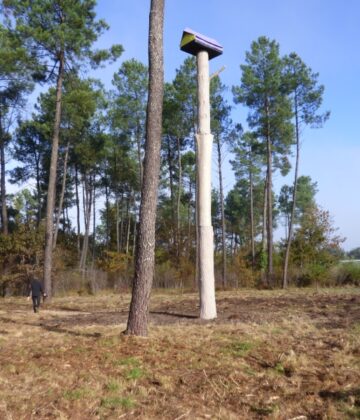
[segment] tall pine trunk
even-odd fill
[[[287,288],[288,284],[288,268],[290,253],[293,231],[294,222],[296,205],[297,191],[298,177],[300,154],[300,144],[299,121],[298,110],[297,97],[296,90],[295,92],[295,118],[296,140],[296,158],[294,179],[292,203],[291,214],[289,222],[287,243],[286,248],[284,260],[283,275],[283,288]]]
[[[267,175],[264,182],[263,210],[263,217],[262,236],[261,267],[261,277],[262,285],[265,286],[265,285],[269,286],[265,271],[267,263],[265,264],[266,259],[265,261],[266,251],[266,247],[267,235],[266,236],[267,228],[267,194],[268,190],[267,181]]]
[[[92,202],[92,197],[93,189],[91,183],[91,176],[85,173],[84,176],[83,197],[84,223],[85,227],[84,238],[83,240],[81,254],[79,267],[81,270],[85,270],[87,261],[89,242],[89,236]]]
[[[222,157],[220,140],[219,135],[215,136],[217,146],[218,158],[218,166],[219,186],[220,200],[221,222],[221,226],[222,248],[222,284],[225,289],[227,283],[226,272],[226,229],[225,222],[224,199],[223,185],[222,168]]]
[[[268,99],[266,105],[267,127],[267,280],[269,285],[272,286],[273,284],[273,230],[272,195],[272,148],[269,121],[270,117]]]
[[[145,158],[140,211],[140,220],[136,254],[135,273],[133,282],[132,297],[126,333],[132,335],[146,336],[150,296],[153,279],[154,267],[155,233],[156,212],[160,166],[160,154],[162,127],[163,90],[164,79],[163,58],[163,32],[164,10],[164,0],[151,0],[151,5],[149,21],[149,92],[147,108]]]
[[[76,210],[77,218],[76,216],[77,224],[77,246],[78,256],[80,256],[81,249],[80,234],[81,230],[80,223],[80,209],[79,192],[79,188],[78,190],[79,183],[78,170],[76,164],[75,167],[75,190],[76,206]]]
[[[56,185],[57,165],[58,157],[59,137],[61,117],[62,88],[64,71],[64,64],[65,60],[63,51],[59,55],[59,65],[56,88],[56,104],[54,126],[52,144],[50,168],[48,188],[47,198],[46,219],[45,244],[44,261],[44,288],[48,298],[52,298],[52,278],[51,280],[52,264],[53,236],[54,223],[53,220]]]
[[[1,218],[2,232],[4,235],[8,235],[8,218],[6,198],[6,180],[5,176],[6,172],[5,147],[5,142],[3,136],[2,127],[0,127],[0,155],[1,177]],[[1,114],[0,116],[0,125],[1,123]]]
[[[68,142],[66,147],[64,159],[63,176],[61,193],[56,220],[54,235],[53,242],[53,250],[55,250],[57,241],[58,232],[60,220],[60,218],[63,208],[63,204],[65,192],[66,184],[67,171],[67,167],[69,151],[69,142]]]
[[[172,155],[171,152],[171,146],[170,144],[172,139],[171,136],[166,136],[167,138],[167,156],[169,172],[169,179],[170,193],[171,207],[172,227],[173,231],[172,240],[172,245],[174,249],[176,249],[177,243],[177,232],[175,228],[176,225],[177,227],[175,212],[175,205],[174,182],[174,177],[173,172],[174,172]]]
[[[179,262],[181,251],[180,252],[181,242],[181,222],[180,209],[181,205],[182,183],[182,167],[181,156],[180,139],[181,138],[177,137],[177,142],[178,164],[178,185],[177,208],[177,213],[176,218],[177,216],[176,235],[176,254],[178,262]]]
[[[250,219],[251,241],[251,249],[252,267],[253,272],[255,269],[255,242],[254,221],[254,208],[253,187],[253,178],[252,167],[252,163],[250,163],[249,174],[249,182],[250,204]]]

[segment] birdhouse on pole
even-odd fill
[[[213,39],[196,32],[189,28],[185,28],[182,37],[180,47],[181,50],[190,54],[197,56],[198,51],[207,51],[208,53],[209,59],[215,58],[223,53],[223,48],[217,41]]]
[[[197,272],[200,296],[200,319],[213,319],[217,317],[215,295],[213,228],[211,224],[211,168],[213,136],[211,135],[210,124],[210,97],[209,60],[222,54],[223,48],[217,41],[194,31],[186,27],[183,33],[180,45],[181,50],[197,57],[198,126],[196,135],[197,153],[196,165],[197,183],[196,208],[197,210]]]

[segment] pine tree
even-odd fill
[[[149,303],[154,271],[155,230],[156,211],[160,166],[160,155],[162,128],[163,89],[164,81],[163,46],[164,0],[151,0],[149,23],[149,93],[147,111],[144,174],[141,199],[139,232],[138,237],[136,254],[135,271],[130,309],[126,333],[130,335],[147,336],[147,323],[149,307]]]
[[[267,164],[265,197],[266,202],[267,260],[267,284],[272,287],[273,277],[273,208],[272,177],[275,164],[289,153],[289,148],[293,140],[293,133],[291,121],[291,106],[283,86],[283,73],[284,65],[279,53],[279,45],[265,37],[261,37],[253,42],[250,50],[246,54],[246,64],[241,65],[242,72],[241,85],[233,88],[235,102],[244,104],[251,109],[248,115],[248,124],[256,134],[257,138],[261,139],[266,149],[265,155]]]
[[[317,113],[322,103],[324,86],[318,84],[318,74],[314,73],[305,64],[297,54],[293,53],[284,58],[285,70],[285,85],[290,96],[295,122],[296,148],[296,156],[294,176],[294,182],[292,190],[292,207],[288,225],[287,242],[284,260],[283,275],[283,288],[287,288],[287,275],[291,244],[292,239],[298,188],[297,186],[299,169],[300,153],[300,140],[301,126],[307,125],[320,127],[329,117],[329,111],[322,114]]]
[[[55,81],[56,90],[55,113],[53,128],[51,156],[47,198],[45,245],[44,268],[44,284],[47,295],[51,298],[52,292],[51,272],[52,267],[53,232],[54,224],[53,219],[54,211],[56,176],[58,156],[61,113],[63,81],[66,70],[77,68],[89,64],[96,66],[106,59],[118,57],[122,51],[122,47],[118,45],[114,46],[109,50],[93,51],[92,46],[99,36],[108,27],[103,20],[96,21],[95,8],[96,0],[2,0],[3,8],[8,17],[9,27],[15,22],[14,30],[17,36],[22,39],[26,47],[44,68],[48,80]]]

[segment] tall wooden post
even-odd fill
[[[200,306],[200,319],[212,319],[217,317],[215,295],[214,260],[213,233],[213,228],[211,222],[211,172],[212,150],[213,137],[210,128],[210,111],[209,88],[209,57],[207,51],[198,51],[197,56],[198,105],[198,132],[196,135],[197,147],[198,201],[197,199],[198,226],[199,278]]]
[[[198,111],[198,131],[196,135],[197,149],[197,204],[197,217],[198,225],[197,238],[198,242],[197,247],[197,263],[200,298],[200,318],[206,320],[217,318],[215,294],[214,259],[213,228],[211,222],[211,173],[212,151],[213,136],[211,135],[210,122],[210,102],[209,59],[217,56],[222,53],[222,48],[216,41],[195,32],[189,29],[185,29],[181,43],[181,50],[197,56],[197,77]]]

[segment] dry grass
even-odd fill
[[[29,303],[20,298],[2,299],[0,315],[0,419],[101,419],[105,418],[178,419],[255,419],[260,418],[283,419],[351,419],[360,417],[360,291],[356,289],[334,289],[319,292],[308,290],[281,292],[233,291],[217,293],[219,317],[216,321],[204,323],[196,319],[198,301],[196,294],[155,291],[152,300],[150,334],[147,339],[123,336],[130,295],[103,294],[95,297],[81,296],[56,298],[38,314],[33,314]]]

